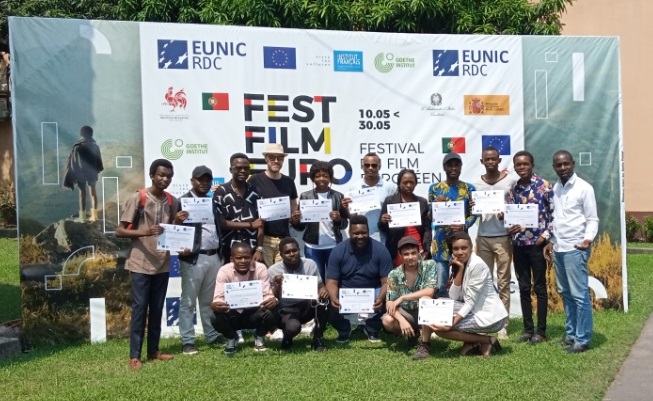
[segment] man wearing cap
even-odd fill
[[[223,263],[220,253],[220,232],[215,213],[213,213],[213,220],[208,222],[186,222],[190,216],[188,211],[182,210],[182,203],[184,198],[208,198],[207,193],[211,189],[213,178],[212,171],[207,167],[203,165],[194,168],[192,172],[191,184],[192,190],[180,197],[180,211],[178,219],[183,225],[195,226],[195,235],[192,249],[179,254],[181,282],[181,292],[179,312],[179,329],[182,341],[182,353],[188,355],[193,355],[198,353],[195,343],[195,332],[193,322],[193,318],[196,308],[196,300],[199,300],[199,312],[206,342],[211,345],[220,342],[220,336],[211,324],[212,311],[211,305],[215,288],[215,280],[219,269]],[[212,202],[208,202],[206,206],[212,210]]]
[[[267,166],[266,170],[260,173],[255,174],[250,177],[249,182],[255,186],[259,195],[262,199],[288,196],[290,200],[290,212],[297,209],[298,205],[298,195],[295,183],[291,178],[281,173],[281,169],[285,158],[287,156],[282,145],[275,143],[269,143],[263,153]],[[282,219],[264,223],[264,236],[261,250],[261,243],[257,249],[263,251],[263,260],[268,267],[277,262],[281,262],[281,257],[279,251],[279,245],[280,239],[290,236],[289,223],[289,219]]]
[[[355,191],[367,188],[376,188],[376,193],[380,205],[382,205],[386,198],[395,194],[397,190],[396,186],[383,180],[379,173],[381,168],[381,159],[376,153],[371,152],[366,154],[363,158],[361,165],[364,174],[362,180],[358,183],[350,188],[350,191]],[[369,223],[369,237],[385,244],[386,239],[385,234],[379,230],[378,225],[381,215],[381,206],[377,209],[373,209],[366,212],[359,213],[367,218]],[[342,203],[347,206],[351,200],[350,198],[345,198]]]
[[[455,231],[466,230],[474,224],[476,220],[475,216],[471,214],[471,208],[469,204],[471,197],[471,192],[476,190],[472,184],[460,181],[460,176],[462,168],[462,160],[459,154],[451,152],[446,154],[443,160],[443,168],[446,176],[445,180],[431,185],[429,189],[428,198],[429,205],[435,202],[464,201],[465,213],[465,224],[444,226],[435,226],[434,229],[431,253],[433,258],[436,263],[438,287],[436,294],[437,297],[447,297],[448,293],[446,287],[449,277],[449,267],[450,252],[447,243],[447,237]]]
[[[476,253],[487,265],[492,273],[496,262],[497,272],[497,285],[500,298],[506,310],[510,311],[510,297],[511,265],[513,252],[512,243],[512,237],[504,226],[504,222],[499,219],[499,213],[487,213],[480,215],[476,244],[477,248]],[[503,191],[505,199],[517,180],[506,172],[499,169],[502,160],[498,151],[495,147],[489,146],[482,150],[481,164],[485,167],[486,173],[481,176],[473,183],[477,191]],[[508,325],[507,318],[505,325],[498,333],[499,340],[508,339],[507,329]]]
[[[415,339],[419,336],[418,315],[418,301],[421,297],[430,299],[434,296],[437,285],[435,262],[431,260],[422,260],[419,253],[420,245],[416,238],[409,236],[405,236],[398,243],[398,250],[403,260],[403,264],[397,267],[389,273],[387,281],[386,307],[387,312],[382,318],[383,327],[388,332],[409,338],[410,340]],[[422,330],[421,343],[412,359],[423,359],[431,355],[428,346],[431,331],[426,327]]]

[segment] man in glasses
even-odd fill
[[[281,173],[284,161],[287,154],[281,144],[273,143],[269,143],[263,153],[267,166],[266,170],[260,173],[251,176],[249,182],[255,186],[260,197],[263,198],[273,198],[286,196],[290,198],[291,210],[296,210],[298,206],[298,193],[293,179]],[[265,264],[269,267],[274,264],[281,261],[281,256],[279,252],[279,243],[281,239],[290,236],[289,223],[289,218],[279,220],[264,222],[263,231],[264,234],[262,246],[260,242],[256,250],[262,252]]]
[[[379,206],[383,203],[386,198],[395,194],[397,187],[391,183],[384,181],[379,173],[381,168],[381,159],[376,153],[372,152],[366,154],[363,158],[361,166],[363,171],[363,179],[357,184],[349,189],[352,191],[368,188],[376,188],[376,194],[379,200]],[[369,237],[381,242],[385,245],[385,234],[379,231],[378,225],[381,215],[381,208],[372,210],[360,214],[368,218]],[[346,206],[352,200],[349,198],[345,198],[342,203]]]

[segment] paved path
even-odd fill
[[[611,384],[605,396],[604,401],[616,401],[627,400],[631,401],[642,400],[653,400],[653,368],[651,365],[653,362],[653,313],[647,320],[642,330],[638,339],[635,343],[615,379]]]

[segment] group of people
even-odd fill
[[[546,341],[547,294],[546,289],[546,260],[553,261],[566,315],[565,351],[571,353],[587,351],[592,333],[592,311],[589,295],[587,265],[591,244],[599,228],[593,187],[574,173],[573,155],[563,149],[553,155],[553,167],[559,179],[554,185],[534,174],[534,158],[528,151],[518,151],[512,159],[518,179],[499,169],[501,162],[499,151],[491,146],[483,149],[481,161],[487,172],[472,183],[461,181],[462,159],[457,153],[447,153],[442,161],[446,179],[430,186],[427,199],[416,195],[417,175],[407,168],[398,173],[396,186],[380,177],[381,158],[373,152],[362,157],[362,178],[351,190],[373,188],[381,207],[364,212],[350,213],[351,198],[333,189],[333,167],[327,162],[315,161],[308,172],[314,188],[299,195],[293,179],[281,173],[286,154],[281,144],[270,144],[263,153],[268,168],[251,176],[248,156],[239,152],[230,157],[231,181],[212,188],[213,173],[207,166],[198,166],[192,171],[191,190],[181,197],[208,197],[211,190],[214,221],[190,224],[179,200],[165,192],[173,177],[173,165],[165,159],[155,160],[150,167],[151,185],[128,198],[115,235],[133,239],[126,269],[131,272],[133,297],[130,338],[130,368],[142,368],[141,353],[147,323],[147,359],[170,360],[173,356],[159,351],[160,326],[170,267],[170,252],[157,250],[157,235],[162,233],[161,223],[193,225],[196,231],[192,248],[179,250],[182,289],[179,313],[179,328],[184,355],[197,354],[193,317],[198,310],[207,344],[226,342],[224,354],[236,353],[245,329],[254,330],[254,350],[266,351],[266,336],[279,329],[282,350],[291,348],[303,325],[312,322],[312,349],[325,351],[323,336],[327,323],[338,331],[337,344],[347,343],[352,335],[352,323],[373,342],[379,342],[381,330],[407,338],[417,346],[413,359],[428,358],[432,335],[462,342],[461,355],[475,353],[486,356],[501,349],[500,340],[507,338],[512,260],[519,285],[524,327],[520,340],[536,344]],[[504,213],[473,215],[473,191],[503,190],[506,204],[538,204],[538,224],[536,228],[504,227]],[[225,299],[225,284],[257,280],[262,283],[262,302],[253,308],[232,309]],[[452,325],[417,324],[419,299],[448,298],[453,300]],[[340,289],[375,289],[372,314],[343,314],[339,300]],[[432,226],[431,203],[463,200],[467,217],[462,225]],[[290,299],[283,296],[284,274],[316,276],[318,299]],[[266,221],[258,216],[257,199],[288,197],[291,211],[289,219]],[[388,204],[419,203],[421,220],[415,226],[393,227]],[[332,203],[328,221],[302,222],[299,200],[320,199]],[[479,220],[476,253],[468,229]],[[302,233],[304,258],[297,240],[290,235],[290,226]],[[533,322],[531,289],[537,297],[537,327]],[[496,263],[498,293],[493,283],[493,269]]]

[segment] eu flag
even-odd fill
[[[288,47],[268,47],[266,46],[263,48],[264,52],[264,68],[269,69],[296,69],[296,49]]]
[[[499,155],[511,155],[510,136],[508,135],[482,135],[482,150],[490,146],[495,147],[499,151]]]

